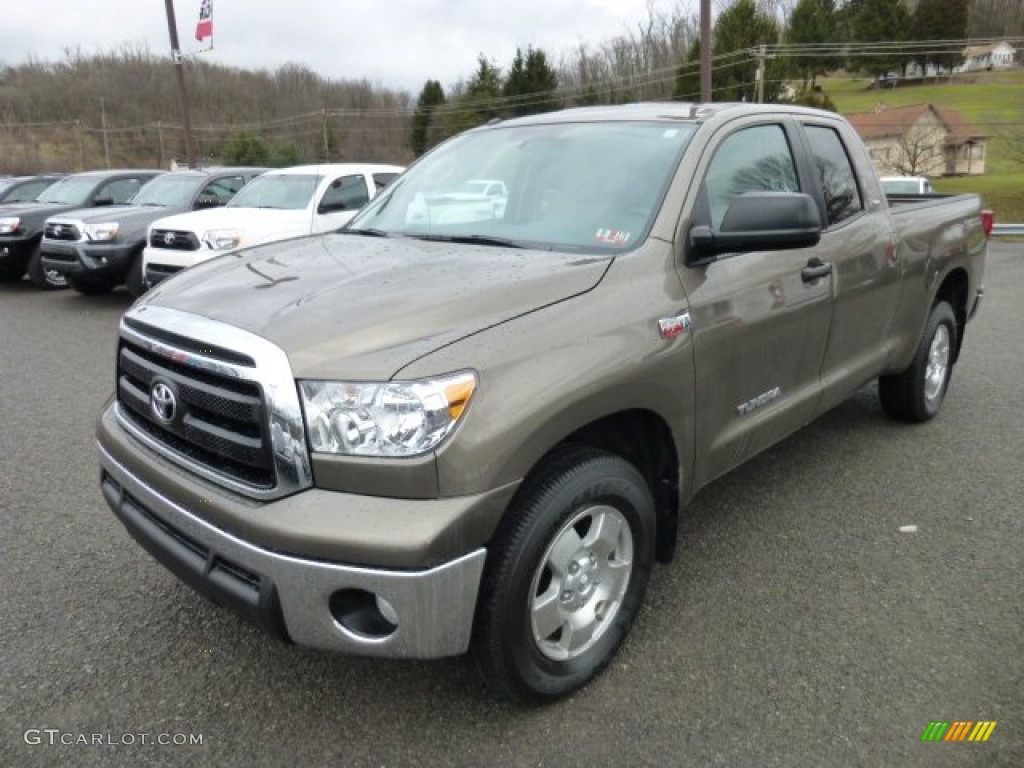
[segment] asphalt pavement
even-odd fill
[[[26,281],[0,289],[0,766],[406,766],[832,766],[1022,766],[1024,753],[1024,244],[992,244],[982,312],[971,325],[941,416],[922,426],[899,425],[882,416],[873,386],[700,494],[683,516],[676,562],[656,569],[644,608],[626,645],[602,678],[564,702],[526,709],[495,700],[482,690],[467,659],[406,663],[334,655],[282,645],[186,588],[131,540],[100,497],[93,422],[112,390],[116,325],[130,298],[40,292]],[[996,721],[988,741],[921,743],[930,721]]]

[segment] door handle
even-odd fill
[[[801,271],[801,277],[804,282],[810,282],[820,278],[825,277],[831,274],[833,270],[833,265],[829,262],[822,262],[818,257],[812,257]]]

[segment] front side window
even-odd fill
[[[784,131],[781,125],[763,125],[740,130],[725,139],[718,148],[706,174],[705,185],[712,229],[719,230],[730,203],[745,192],[800,192],[795,163]]]
[[[137,194],[142,185],[142,180],[138,178],[126,178],[112,181],[106,184],[97,192],[96,199],[109,198],[115,204],[125,203]]]
[[[831,128],[822,126],[806,125],[805,129],[818,175],[824,194],[828,226],[833,226],[863,211],[863,206],[854,171],[848,155],[837,132]]]
[[[245,179],[240,176],[231,176],[227,177],[220,177],[209,182],[200,193],[200,199],[207,198],[216,199],[222,205],[229,202],[245,184]]]
[[[325,192],[320,204],[322,208],[333,211],[356,210],[363,206],[369,199],[369,194],[365,179],[362,175],[353,175],[340,178],[331,183]]]

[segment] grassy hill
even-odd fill
[[[987,143],[986,174],[978,177],[938,179],[935,185],[942,192],[975,192],[981,194],[987,206],[995,209],[997,221],[1017,223],[1024,222],[1024,164],[1013,159],[997,133],[1007,132],[1016,137],[1024,137],[1024,71],[973,73],[938,82],[887,89],[872,89],[872,79],[843,76],[821,79],[820,83],[842,114],[870,111],[880,102],[895,107],[924,103],[955,109],[990,137]]]

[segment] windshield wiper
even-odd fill
[[[498,237],[483,235],[447,235],[425,234],[410,234],[409,236],[420,240],[492,246],[520,249],[526,247],[517,241]]]
[[[347,234],[349,233],[363,236],[374,237],[382,237],[387,238],[393,236],[388,232],[380,229],[372,228],[343,228],[338,230],[338,234]]]

